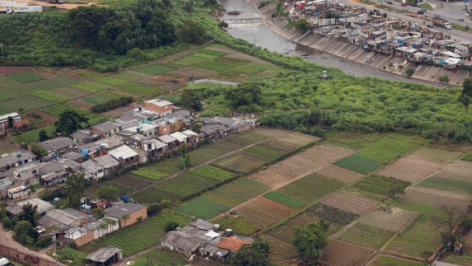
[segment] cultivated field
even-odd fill
[[[265,184],[271,187],[272,188],[276,188],[281,186],[289,182],[294,179],[294,177],[281,173],[271,170],[272,166],[266,170],[262,170],[250,175],[248,178]]]
[[[373,249],[378,250],[395,234],[395,232],[378,227],[368,225],[361,223],[356,223],[356,224],[340,235],[338,239],[357,245]]]
[[[330,240],[327,245],[323,250],[321,261],[329,265],[336,266],[359,265],[363,265],[376,253],[373,250],[366,248],[354,245],[343,241],[337,240]]]
[[[343,211],[336,208],[331,207],[321,204],[317,204],[307,209],[306,210],[306,214],[309,216],[324,220],[333,223],[341,225],[346,225],[358,218],[358,215],[348,212]]]
[[[420,262],[403,259],[398,258],[385,255],[381,255],[376,257],[373,261],[368,264],[368,266],[400,266],[398,265],[405,266],[424,266],[427,264]]]
[[[452,162],[461,156],[462,152],[452,151],[454,150],[437,149],[429,147],[420,147],[420,148],[416,150],[412,153],[408,155],[408,158],[426,161],[443,165],[446,165]]]
[[[432,177],[422,181],[417,185],[420,187],[439,190],[461,195],[468,196],[472,195],[472,183],[469,182],[459,181],[448,179],[438,178]]]
[[[307,203],[311,203],[335,191],[344,186],[344,184],[338,181],[315,174],[310,174],[287,185],[281,188],[277,191]]]
[[[238,208],[236,212],[242,215],[246,219],[254,223],[264,227],[271,225],[295,212],[295,209],[289,207],[263,197],[258,197],[253,200],[249,201]]]
[[[278,138],[278,140],[284,142],[293,144],[299,146],[305,146],[309,144],[320,140],[320,138],[308,135],[295,132],[294,132]]]
[[[435,208],[439,208],[443,206],[455,206],[461,209],[465,210],[470,201],[472,197],[471,195],[468,196],[458,195],[451,193],[432,189],[417,187],[412,187],[407,190],[403,196],[400,196],[400,201],[402,204],[413,205],[417,204],[431,206]]]
[[[320,203],[343,211],[352,213],[361,216],[376,207],[379,206],[380,202],[364,198],[358,197],[347,192],[337,192],[329,195],[320,200]]]
[[[240,153],[235,153],[224,157],[219,159],[212,163],[216,166],[222,167],[224,169],[228,169],[235,172],[243,173],[248,172],[260,166],[269,160],[254,156],[245,153],[239,152]]]
[[[213,201],[204,197],[200,197],[195,199],[181,205],[175,208],[175,210],[182,212],[191,216],[194,216],[198,218],[207,220],[223,212],[227,211],[230,207],[221,204]]]
[[[302,228],[307,224],[311,222],[315,222],[319,220],[318,219],[313,217],[311,217],[305,214],[302,214],[293,219],[289,219],[285,225],[279,226],[276,230],[272,231],[270,231],[264,234],[272,237],[289,244],[291,243],[291,239],[293,230],[294,227],[298,227]]]
[[[410,224],[418,217],[418,213],[413,211],[403,210],[398,208],[394,208],[389,211],[375,211],[362,218],[359,222],[364,224],[381,228],[388,230],[397,232],[401,230],[406,226]]]
[[[341,159],[340,160],[335,162],[334,165],[350,170],[363,174],[366,174],[374,170],[380,166],[381,162],[371,159],[357,154],[353,154],[349,156]]]
[[[416,183],[420,181],[426,177],[432,174],[441,168],[442,165],[422,160],[412,159],[407,156],[407,157],[402,158],[392,164],[388,165],[383,169],[378,172],[379,174],[396,178],[407,182]]]
[[[333,165],[328,165],[316,172],[316,173],[320,175],[334,179],[343,183],[347,185],[355,182],[361,180],[364,176],[364,175],[350,170]]]

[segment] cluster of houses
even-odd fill
[[[22,119],[22,117],[17,113],[16,112],[12,113],[3,115],[0,115],[0,136],[4,136],[9,128],[9,117],[13,118],[12,130],[23,132],[29,130],[31,127],[31,123],[26,119]]]
[[[47,152],[47,156],[39,158],[29,150],[24,149],[0,156],[0,197],[19,200],[29,195],[28,187],[38,184],[45,186],[51,186],[65,181],[70,174],[83,173],[86,180],[96,180],[124,168],[157,159],[168,153],[177,151],[183,145],[195,145],[202,141],[210,142],[251,128],[255,125],[256,119],[243,117],[233,118],[222,117],[210,118],[194,118],[191,112],[175,107],[171,102],[161,99],[148,100],[139,108],[123,113],[120,118],[114,119],[95,125],[88,129],[80,129],[73,133],[69,137],[61,136],[39,143]],[[200,124],[199,129],[192,130],[196,122]]]
[[[161,241],[162,246],[169,249],[186,255],[191,261],[195,258],[207,258],[222,261],[231,256],[231,254],[238,251],[242,246],[252,244],[255,240],[249,237],[233,234],[232,229],[220,230],[219,224],[215,224],[199,219],[182,228],[178,228],[174,231],[168,232]]]
[[[315,34],[332,40],[343,42],[362,47],[365,51],[372,51],[389,56],[401,57],[406,60],[420,64],[438,64],[448,69],[454,69],[462,65],[471,67],[470,59],[471,43],[451,40],[449,35],[440,31],[436,32],[429,29],[434,25],[418,25],[398,19],[383,17],[381,11],[377,10],[371,14],[364,8],[354,7],[341,3],[332,3],[326,0],[306,1],[284,1],[284,8],[289,14],[289,18],[293,21],[305,18]],[[335,13],[338,18],[326,18],[325,14],[329,11]]]

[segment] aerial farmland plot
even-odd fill
[[[300,146],[305,146],[311,143],[321,140],[320,138],[296,132],[294,132],[278,138],[278,140],[284,142],[293,144],[302,147]]]
[[[297,216],[297,217],[293,219],[289,219],[285,224],[280,226],[275,229],[277,230],[270,231],[266,233],[265,234],[277,239],[286,243],[291,244],[291,240],[293,229],[294,227],[298,227],[302,228],[307,224],[311,222],[315,222],[319,220],[318,219],[313,217],[311,217],[305,214],[302,214]]]
[[[329,265],[335,266],[358,265],[364,265],[375,253],[375,251],[368,248],[362,247],[342,241],[333,239],[333,240],[328,241],[328,244],[323,250],[321,261]]]
[[[220,167],[224,169],[228,169],[235,172],[243,173],[248,172],[260,166],[269,160],[254,156],[240,152],[234,153],[219,159],[213,162],[214,165]]]
[[[338,239],[357,245],[373,249],[378,250],[396,233],[390,230],[365,224],[360,223],[356,223],[356,224],[340,235]]]
[[[183,204],[182,204],[175,208],[176,210],[201,219],[209,219],[223,212],[227,211],[230,207],[224,205],[219,203],[203,197],[199,197]]]
[[[271,169],[273,167],[268,167],[270,168],[266,170],[262,170],[252,174],[247,178],[249,178],[267,185],[273,188],[281,187],[289,182],[295,178],[286,174],[280,173],[276,171]]]
[[[271,200],[264,197],[258,197],[254,199],[247,202],[241,206],[236,209],[236,212],[242,215],[246,219],[250,221],[263,227],[265,227],[275,223],[284,218],[289,216],[296,211],[294,209],[279,203]]]
[[[420,212],[425,209],[425,205],[427,207],[426,212],[430,209],[438,209],[444,206],[455,206],[460,209],[465,210],[472,199],[472,195],[460,195],[448,192],[432,189],[415,186],[410,188],[406,190],[405,195],[402,195],[399,197],[400,207],[411,210]]]
[[[224,185],[206,193],[201,196],[230,207],[236,206],[242,203],[263,193],[269,189],[269,187],[261,183],[245,178],[241,178],[241,179],[228,183]]]
[[[334,165],[328,165],[316,172],[316,173],[320,175],[334,179],[343,183],[347,185],[355,182],[361,180],[364,176],[365,175]]]
[[[379,174],[396,178],[407,182],[416,183],[429,176],[442,167],[440,164],[430,162],[416,159],[412,159],[407,156],[402,158],[387,166],[383,169],[378,172]]]
[[[386,211],[381,210],[372,212],[367,215],[359,220],[359,223],[377,227],[396,232],[400,231],[415,221],[418,216],[417,212],[405,210],[398,208],[393,208],[392,210]]]
[[[335,162],[334,165],[350,170],[363,174],[366,174],[378,168],[382,163],[378,161],[368,158],[357,154],[353,154],[349,156],[341,159]]]
[[[425,266],[426,264],[422,262],[413,261],[411,260],[401,259],[396,257],[385,255],[381,255],[374,258],[372,262],[367,265],[372,266],[396,266],[400,265],[405,266]]]
[[[463,153],[459,151],[452,150],[440,149],[425,146],[421,147],[408,155],[408,158],[426,161],[443,165],[447,165],[460,157]]]
[[[321,219],[329,222],[341,225],[346,225],[357,219],[359,216],[355,214],[337,209],[326,205],[321,204],[317,204],[305,210],[305,212],[308,216],[315,217],[321,220]]]
[[[417,185],[420,187],[438,190],[449,192],[453,194],[457,194],[467,196],[472,194],[472,182],[467,182],[455,180],[432,177],[431,177],[424,180]]]
[[[290,196],[303,202],[311,203],[339,189],[345,185],[338,181],[315,174],[311,174],[292,182],[281,188],[276,191],[286,195]]]
[[[347,192],[337,192],[328,195],[321,199],[320,203],[330,207],[334,208],[361,216],[365,214],[376,207],[380,206],[380,202],[369,199],[358,197]]]
[[[385,163],[400,156],[405,153],[418,147],[418,144],[414,143],[411,143],[389,137],[386,137],[366,146],[366,147],[358,152],[357,151],[357,155],[363,156],[380,162]]]

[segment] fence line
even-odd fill
[[[37,254],[33,251],[29,253],[25,253],[18,251],[18,249],[7,247],[9,246],[0,245],[0,254],[4,257],[24,263],[27,265],[48,266],[54,266],[56,261],[52,261],[44,259],[38,256],[39,260],[39,262],[38,263],[34,263],[26,258],[28,254],[35,255]]]

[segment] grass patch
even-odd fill
[[[336,208],[330,207],[326,205],[320,204],[316,204],[305,211],[307,215],[321,219],[330,222],[341,225],[346,225],[357,219],[358,215],[340,210]]]
[[[368,225],[360,223],[356,223],[355,225],[345,232],[340,235],[340,239],[357,245],[367,247],[373,249],[380,249],[388,240],[391,236],[392,237],[396,232],[388,230]]]
[[[353,187],[357,188],[363,191],[372,193],[383,196],[390,197],[394,196],[395,194],[399,194],[403,192],[405,188],[411,185],[411,183],[404,181],[391,177],[384,176],[377,174],[372,174],[358,182],[353,185]]]
[[[22,72],[20,73],[16,73],[8,75],[11,78],[21,83],[27,83],[35,81],[38,81],[43,79],[42,77],[32,72]]]
[[[45,80],[36,81],[28,83],[10,87],[2,89],[1,92],[2,97],[6,97],[4,96],[7,95],[11,98],[21,97],[41,90],[50,91],[62,87],[69,86],[78,82],[74,79],[63,77],[56,77],[58,78],[53,78]]]
[[[468,255],[464,255],[460,256],[459,256],[452,255],[448,256],[445,262],[448,263],[464,266],[472,266],[472,256]]]
[[[433,10],[433,8],[430,4],[424,3],[426,4],[419,4],[418,6],[419,8],[423,8],[429,10]]]
[[[203,197],[200,197],[195,199],[181,205],[175,208],[178,211],[188,214],[188,215],[207,220],[229,209],[231,207],[226,206]]]
[[[252,61],[237,58],[227,57],[220,57],[218,60],[218,61],[231,64],[238,65],[243,65],[251,62]]]
[[[8,76],[0,76],[0,88],[3,88],[16,85],[20,83],[19,82],[12,78]]]
[[[357,153],[358,155],[378,161],[382,163],[385,163],[391,160],[400,156],[406,152],[415,148],[419,145],[412,143],[406,142],[392,138],[387,137],[377,141],[369,145]]]
[[[227,215],[228,216],[224,216],[212,221],[213,223],[221,225],[220,226],[221,230],[230,229],[232,229],[234,233],[238,234],[247,235],[251,235],[261,230],[262,228],[255,224],[251,222],[246,220],[242,217],[241,216],[237,216]]]
[[[87,115],[89,113],[88,112],[78,107],[72,105],[66,104],[60,104],[62,105],[57,105],[43,109],[44,112],[53,116],[58,117],[64,112],[68,110],[74,111],[78,113],[83,115]]]
[[[265,197],[272,200],[282,204],[290,207],[296,209],[302,208],[306,203],[290,196],[281,193],[276,191],[272,191],[262,195]]]
[[[90,102],[96,104],[101,104],[109,101],[109,100],[121,98],[117,95],[106,92],[103,93],[96,94],[89,96],[83,98],[83,99],[88,102]]]
[[[37,129],[24,133],[25,136],[34,141],[39,141],[39,133],[41,130],[45,130],[49,136],[53,135],[55,131],[55,127],[53,126],[48,126],[46,127],[45,127]]]
[[[462,156],[461,160],[466,161],[472,162],[472,152],[467,153],[463,158]]]
[[[285,154],[285,152],[283,151],[277,150],[262,146],[258,144],[245,149],[242,151],[253,154],[257,156],[271,160],[274,160],[279,158]]]
[[[55,94],[51,92],[47,91],[37,91],[36,93],[35,91],[32,95],[39,98],[53,102],[60,103],[68,101],[69,99],[63,96]]]
[[[351,170],[359,173],[366,174],[370,172],[379,167],[382,163],[378,161],[368,158],[357,154],[353,154],[340,160],[332,164]]]
[[[186,256],[180,253],[174,251],[170,251],[166,249],[155,249],[150,251],[143,254],[136,258],[132,265],[135,266],[149,266],[149,260],[151,260],[155,263],[157,263],[161,266],[183,266],[188,264]]]
[[[299,200],[307,203],[311,203],[317,200],[326,195],[335,191],[344,186],[342,182],[316,174],[310,174],[287,185],[277,191],[283,194],[288,195]]]
[[[359,150],[359,147],[354,146],[342,143],[330,141],[325,141],[322,143],[334,146],[336,146],[349,149],[354,150]]]
[[[214,162],[213,164],[224,169],[228,169],[235,172],[241,173],[245,173],[250,171],[264,164],[267,160],[257,157],[249,155],[242,153],[234,153],[219,159]]]
[[[472,183],[468,182],[458,181],[447,179],[433,178],[429,178],[425,180],[424,180],[417,185],[421,187],[450,192],[454,194],[471,195],[472,193]]]
[[[72,85],[71,86],[78,89],[92,93],[96,93],[108,89],[108,87],[94,82],[88,81],[84,81],[86,82],[83,82]]]
[[[0,114],[7,113],[16,112],[20,110],[21,109],[26,112],[27,111],[38,109],[48,106],[52,105],[55,103],[50,101],[49,101],[39,98],[32,96],[24,96],[26,97],[16,98],[0,102]]]
[[[219,57],[227,55],[228,53],[223,52],[214,50],[209,50],[203,49],[196,53],[198,54],[202,54],[209,55],[215,57]]]
[[[223,181],[231,178],[235,176],[233,173],[214,167],[208,165],[204,165],[197,168],[195,168],[189,171],[189,173],[195,174],[201,176],[214,179],[219,181]]]
[[[384,255],[383,255],[376,257],[373,262],[368,265],[375,266],[424,266],[428,265],[428,264],[420,262],[412,261],[398,258]]]
[[[214,179],[200,176],[188,173],[183,173],[171,179],[165,181],[155,186],[155,188],[162,191],[171,193],[179,196],[183,199],[191,196],[195,194],[203,191],[215,185],[218,181]]]
[[[95,81],[107,84],[113,86],[119,86],[130,82],[134,80],[117,77],[101,77],[96,79],[95,80]]]
[[[175,69],[173,68],[168,66],[157,64],[159,65],[155,65],[147,66],[143,67],[134,69],[132,70],[134,71],[150,75],[157,75]]]
[[[140,83],[132,83],[134,84],[130,84],[117,88],[121,91],[123,91],[134,95],[141,96],[145,96],[159,93],[160,91],[158,88],[144,84]]]
[[[70,88],[64,87],[60,88],[58,88],[51,91],[52,93],[65,97],[70,100],[70,99],[74,99],[82,97],[88,94],[88,92],[83,92],[85,91]]]
[[[178,63],[176,64],[184,66],[189,66],[201,63],[207,61],[212,60],[208,58],[199,57],[195,56],[190,56],[179,60],[174,63]]]
[[[213,201],[218,202],[227,206],[232,207],[244,202],[245,201],[265,192],[269,189],[266,185],[256,181],[249,179],[244,178],[224,185],[212,191],[206,193],[203,196]]]
[[[206,62],[200,63],[196,65],[198,67],[215,71],[220,72],[225,71],[231,69],[235,67],[235,65],[227,63],[216,61],[209,61],[211,62]]]

